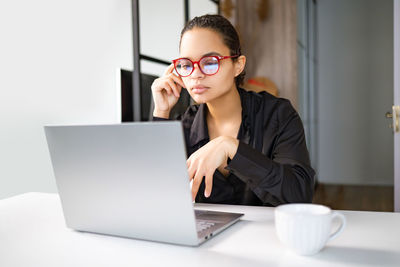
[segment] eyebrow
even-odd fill
[[[210,52],[202,55],[200,58],[207,56],[216,56],[214,55],[218,56],[222,56],[220,53],[216,52],[212,51],[214,52]],[[187,58],[193,60],[192,58],[188,57],[181,57],[183,58]]]
[[[210,52],[208,53],[207,53],[203,55],[202,56],[202,57],[207,56],[214,56],[212,55],[222,56],[220,53],[216,52]]]

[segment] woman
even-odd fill
[[[180,58],[175,60],[166,70],[163,76],[155,80],[152,86],[152,90],[155,106],[153,114],[155,120],[167,120],[171,110],[178,101],[182,88],[186,88],[197,105],[190,106],[182,116],[188,158],[187,163],[189,176],[192,181],[192,197],[198,202],[233,204],[275,206],[283,203],[298,202],[311,202],[313,193],[314,171],[310,165],[301,119],[288,100],[275,97],[265,92],[260,93],[248,92],[238,87],[243,83],[246,58],[241,53],[240,42],[236,31],[229,21],[218,15],[206,15],[192,19],[182,30],[180,42]],[[173,73],[175,68],[177,75]]]

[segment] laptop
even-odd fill
[[[182,126],[180,121],[169,121],[167,122],[145,122],[99,125],[82,125],[48,126],[44,127],[59,194],[67,227],[80,231],[162,242],[192,246],[197,246],[238,221],[243,214],[195,210],[192,202],[190,184],[187,171],[185,146]]]

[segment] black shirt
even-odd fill
[[[238,135],[239,144],[237,152],[233,158],[229,160],[226,169],[230,171],[227,177],[217,170],[214,172],[212,192],[209,198],[204,197],[205,184],[203,179],[196,198],[196,202],[230,204],[276,206],[283,203],[304,202],[311,202],[313,195],[314,177],[315,173],[310,164],[309,155],[306,145],[303,127],[300,117],[288,100],[274,97],[266,92],[256,93],[239,88],[238,91],[240,96],[242,108],[242,120]],[[201,147],[209,142],[209,137],[206,118],[207,110],[206,104],[190,106],[181,117],[186,143],[188,157]],[[154,120],[164,120],[155,116]]]

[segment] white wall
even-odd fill
[[[393,0],[376,1],[372,0],[321,0],[317,2],[318,40],[318,82],[319,124],[318,128],[319,136],[318,150],[319,160],[318,172],[320,181],[328,183],[357,184],[393,184],[393,135],[388,127],[389,121],[385,119],[385,112],[391,109],[393,98]]]
[[[44,124],[85,123],[103,123],[120,121],[119,92],[116,75],[116,68],[132,69],[131,0],[38,0],[34,1],[24,0],[6,0],[0,2],[0,151],[0,198],[6,197],[29,191],[55,192],[56,189],[43,129]]]

